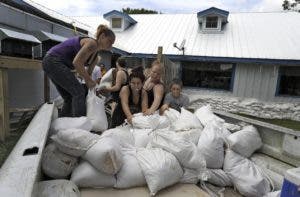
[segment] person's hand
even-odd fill
[[[168,104],[164,104],[164,106],[163,104],[159,111],[159,114],[162,115],[164,114],[165,110],[168,110],[169,109],[169,105]]]
[[[127,122],[131,124],[132,124],[132,120],[133,116],[132,115],[128,117],[127,118]]]
[[[107,94],[109,92],[107,88],[105,87],[102,89],[98,91],[102,94]]]
[[[90,89],[91,89],[96,86],[96,82],[93,80],[87,80],[86,82],[86,86]]]
[[[148,109],[144,111],[143,114],[146,115],[152,115],[154,112],[152,110]]]

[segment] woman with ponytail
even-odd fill
[[[119,95],[120,99],[120,103],[117,103],[116,109],[114,111],[112,117],[112,121],[111,126],[112,128],[120,125],[124,122],[125,118],[131,125],[132,121],[132,118],[134,113],[138,113],[144,111],[142,110],[146,110],[148,101],[147,98],[147,93],[142,89],[145,78],[144,74],[143,73],[143,69],[140,65],[139,67],[134,68],[129,76],[129,85],[124,86],[122,87]]]
[[[76,117],[85,116],[86,112],[85,89],[76,78],[73,71],[74,69],[85,81],[87,88],[92,88],[97,84],[90,76],[96,64],[99,60],[97,54],[99,50],[110,50],[115,40],[115,34],[106,25],[99,25],[96,33],[95,38],[83,37],[79,36],[70,38],[67,40],[51,48],[47,53],[42,62],[44,72],[51,80],[59,93],[64,100],[64,102],[60,117]],[[89,67],[86,71],[85,67]]]

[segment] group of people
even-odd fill
[[[97,82],[94,76],[92,79],[92,73],[99,61],[98,50],[110,50],[115,40],[115,35],[113,31],[106,26],[100,25],[97,29],[95,38],[77,36],[69,39],[53,47],[49,50],[44,58],[42,63],[44,71],[51,80],[64,101],[60,116],[63,117],[78,117],[86,115],[86,89],[94,88]],[[145,115],[150,115],[159,109],[161,114],[170,107],[180,111],[180,107],[185,107],[189,104],[189,100],[187,96],[181,93],[182,83],[178,78],[173,80],[170,87],[171,92],[165,95],[165,88],[161,78],[162,68],[160,62],[154,61],[151,66],[150,73],[147,79],[144,74],[142,66],[134,67],[129,74],[125,58],[121,57],[117,59],[112,86],[102,89],[100,93],[110,93],[113,100],[116,104],[113,111],[112,118],[111,127],[115,127],[122,124],[126,118],[128,123],[132,123],[133,114],[141,112]],[[84,86],[80,83],[74,73],[74,69],[85,82]]]

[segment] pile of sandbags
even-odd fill
[[[58,174],[64,174],[64,177],[71,175],[71,180],[79,187],[105,187],[126,188],[147,185],[151,195],[155,195],[159,190],[179,182],[195,184],[200,181],[202,186],[207,182],[220,187],[233,186],[242,194],[246,196],[262,196],[271,191],[271,183],[260,168],[248,159],[263,144],[255,127],[250,125],[244,126],[229,124],[214,114],[209,106],[205,106],[192,113],[182,108],[180,113],[172,109],[167,109],[161,117],[157,112],[147,117],[141,114],[134,114],[131,125],[125,125],[104,131],[101,136],[77,128],[73,129],[67,128],[60,130],[51,138],[54,143],[48,149],[53,153],[59,152],[53,161],[58,160],[62,157],[67,156],[69,166],[56,167]],[[47,171],[44,165],[43,170]],[[56,163],[64,163],[60,161]]]

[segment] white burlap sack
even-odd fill
[[[81,156],[92,146],[98,141],[99,137],[98,135],[90,133],[90,132],[84,130],[78,129],[69,129],[65,130],[60,130],[57,134],[52,136],[51,138],[54,142],[57,147],[61,152],[74,156]]]
[[[162,148],[163,150],[167,151],[175,156],[179,162],[184,168],[195,169],[199,170],[204,172],[206,169],[206,164],[204,156],[201,153],[197,146],[191,142],[185,140],[174,132],[168,131],[170,132],[156,132],[151,142],[152,147],[158,148]]]
[[[80,197],[80,192],[78,188],[72,181],[66,180],[51,180],[49,181],[42,181],[37,183],[37,189],[36,196],[41,197]]]
[[[114,128],[104,131],[101,137],[110,137],[118,141],[118,143],[122,146],[126,146],[127,144],[134,145],[135,141],[134,137],[130,130],[130,126],[120,126],[115,128]]]
[[[142,169],[144,175],[151,195],[155,195],[158,191],[166,187],[174,184],[178,182],[183,175],[183,171],[180,165],[175,156],[161,149],[148,149],[143,148],[139,149],[138,148],[137,157],[140,165]]]
[[[118,172],[122,165],[122,157],[121,148],[118,142],[114,139],[110,137],[104,137],[99,139],[97,143],[92,146],[83,156],[83,159],[89,162],[97,169],[105,173],[110,174],[115,174]]]
[[[213,124],[209,124],[207,125],[206,125],[202,132],[198,142],[198,148],[204,156],[206,161],[206,164],[207,168],[212,168],[217,169],[222,168],[224,157],[224,149],[223,144],[224,146],[224,141],[222,135],[222,128],[217,125]]]
[[[198,175],[198,171],[193,169],[183,168],[184,173],[179,182],[182,183],[192,184],[196,184],[199,180]]]
[[[207,169],[208,178],[208,182],[220,187],[232,186],[232,182],[228,175],[221,169]]]
[[[158,114],[157,113],[150,115],[145,116],[141,113],[136,113],[138,114],[134,114],[132,120],[132,124],[133,128],[142,129],[157,129],[157,128],[159,124],[159,120],[160,118]]]
[[[254,126],[250,125],[245,127],[241,130],[234,133],[227,137],[227,143],[228,141],[229,148],[243,156],[248,158],[249,157],[258,149],[262,146],[262,141],[259,134],[257,130]]]
[[[134,146],[136,147],[143,148],[141,147],[146,147],[149,142],[152,138],[153,136],[152,129],[131,129],[132,134],[134,137]]]
[[[202,129],[190,129],[192,130],[183,131],[179,131],[175,133],[180,136],[186,140],[186,141],[194,143],[196,145],[197,145],[202,132]]]
[[[224,165],[223,169],[230,178],[237,189],[241,194],[248,197],[259,196],[263,196],[271,191],[270,183],[266,177],[262,174],[262,170],[258,166],[248,159],[240,155],[229,149],[225,153]]]
[[[226,122],[222,125],[224,125],[224,127],[230,131],[234,132],[237,131],[241,130],[243,128],[239,125],[227,123]]]
[[[155,128],[158,129],[164,129],[169,128],[171,123],[170,122],[168,118],[164,116],[159,116],[159,123],[157,127]]]
[[[86,117],[61,117],[63,118],[58,118],[56,119],[51,123],[49,136],[56,134],[59,130],[64,130],[74,128],[80,129],[88,131],[91,131],[92,127],[92,124],[90,120]]]
[[[106,117],[104,102],[105,104],[105,99],[106,98],[102,97],[101,98],[97,96],[94,89],[93,90],[89,90],[88,94],[86,98],[87,112],[87,116],[92,123],[92,130],[96,132],[100,132],[104,131],[108,128],[107,115]]]
[[[54,144],[49,144],[44,150],[43,154],[42,155],[42,169],[44,173],[48,176],[52,178],[58,179],[63,178],[67,178],[71,173],[76,166],[77,164],[77,158],[63,153],[58,150]]]
[[[171,123],[173,123],[179,118],[180,114],[181,113],[176,110],[171,108],[167,109],[169,110],[165,110],[163,115],[167,117]]]
[[[116,179],[117,179],[115,187],[118,188],[128,188],[133,187],[142,186],[146,185],[146,181],[144,175],[140,166],[139,165],[137,158],[136,148],[132,147],[127,147],[129,148],[122,148],[123,158],[123,164],[120,170],[116,175]]]
[[[70,180],[74,182],[77,186],[81,188],[84,187],[93,187],[97,188],[112,187],[115,185],[116,181],[115,177],[116,176],[107,174],[96,169],[86,161],[82,161],[74,170],[71,176]]]
[[[196,110],[194,114],[195,114],[202,124],[202,125],[207,126],[205,125],[210,124],[211,121],[215,121],[219,123],[224,123],[225,121],[214,114],[212,110],[210,105],[206,105],[206,106],[201,107]]]
[[[280,197],[281,195],[281,190],[278,191],[270,192],[263,196],[264,197]]]
[[[192,129],[201,128],[199,129],[203,128],[202,124],[201,123],[195,115],[187,110],[186,110],[183,108],[181,108],[181,112],[179,117],[172,125],[175,131],[187,130]]]
[[[113,70],[116,68],[112,68],[108,70],[102,77],[100,81],[99,85],[96,86],[96,89],[99,90],[110,87],[112,86],[113,74],[112,76]]]

